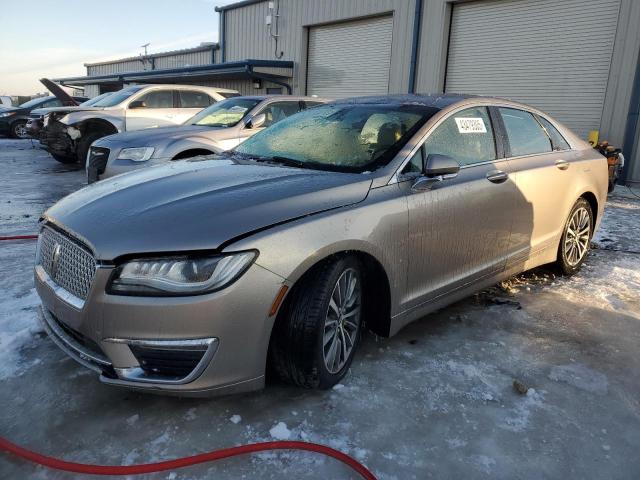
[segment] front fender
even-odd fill
[[[387,276],[391,293],[391,311],[393,316],[399,310],[402,292],[406,289],[407,243],[408,221],[406,199],[396,184],[372,190],[365,200],[357,204],[305,217],[260,231],[239,240],[228,242],[223,251],[235,251],[255,248],[260,252],[256,263],[283,278],[288,285],[293,285],[314,265],[332,255],[345,252],[363,252],[375,258],[382,266]]]
[[[90,121],[98,121],[110,123],[119,133],[125,130],[125,123],[124,112],[119,110],[106,112],[102,111],[98,114],[94,111],[88,111],[70,112],[58,119],[59,122],[68,126],[77,126],[82,123]]]

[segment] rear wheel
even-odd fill
[[[590,204],[584,198],[580,198],[574,205],[570,213],[564,228],[559,247],[557,264],[561,271],[566,275],[571,275],[577,272],[584,262],[590,248],[590,244],[594,225],[593,213]]]
[[[23,139],[30,138],[26,128],[26,120],[18,120],[11,125],[11,129],[10,131],[11,137],[16,138]]]
[[[77,159],[74,157],[66,156],[58,154],[52,153],[51,152],[51,156],[57,161],[64,164],[69,164],[77,162]]]
[[[308,274],[294,290],[273,332],[270,354],[272,366],[283,380],[301,387],[327,389],[339,382],[348,371],[358,344],[361,332],[362,280],[360,264],[355,257],[345,257],[321,265]]]

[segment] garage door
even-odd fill
[[[470,93],[503,97],[532,105],[552,115],[585,139],[589,130],[599,129],[616,29],[620,0],[542,0],[538,1],[522,0],[518,1],[488,1],[460,4],[453,7],[446,81],[445,88],[447,92]]]
[[[309,28],[307,79],[307,94],[337,98],[361,95],[375,95],[388,93],[393,20],[391,16]]]

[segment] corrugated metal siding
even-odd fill
[[[102,75],[115,73],[136,71],[140,71],[145,69],[141,60],[131,60],[127,61],[89,66],[87,66],[87,76],[93,76]],[[146,69],[151,69],[151,65],[147,62]]]
[[[172,68],[178,68],[191,65],[203,65],[212,63],[211,51],[200,51],[189,53],[156,57],[155,62],[155,69]]]
[[[273,87],[278,88],[282,86],[266,81],[261,81],[262,87],[259,89],[254,88],[252,80],[246,79],[240,79],[236,80],[213,80],[209,81],[205,80],[196,82],[192,81],[179,82],[182,84],[190,84],[204,86],[209,86],[236,90],[243,95],[261,95],[266,94],[266,89]],[[284,88],[282,90],[283,94],[287,94]]]
[[[633,152],[627,153],[626,161],[630,162],[630,166],[628,172],[627,181],[631,182],[634,184],[640,184],[640,121],[637,125],[635,133],[634,147]]]
[[[99,86],[97,85],[86,85],[84,91],[84,96],[91,98],[92,98],[99,95]]]
[[[393,17],[387,16],[351,22],[341,23],[310,28],[309,33],[307,80],[307,94],[336,98],[363,95],[377,95],[389,93],[389,73],[393,26]]]
[[[415,5],[414,0],[280,0],[279,36],[278,50],[284,52],[283,59],[295,61],[293,86],[295,93],[304,93],[307,49],[307,30],[303,27],[393,12],[394,21],[389,88],[390,93],[402,93],[407,91],[408,75],[411,53],[412,28]],[[269,14],[267,1],[226,11],[225,30],[226,60],[230,61],[250,58],[267,59],[275,59],[275,43],[269,36],[265,18]]]
[[[446,80],[446,92],[471,93],[504,97],[530,104],[547,112],[571,128],[585,139],[589,130],[599,129],[603,108],[618,18],[620,0],[538,0],[517,2],[503,1],[473,2],[453,6]]]

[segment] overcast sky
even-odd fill
[[[149,53],[192,47],[204,42],[218,41],[218,14],[214,10],[215,6],[234,2],[235,0],[112,0],[105,1],[85,0],[26,0],[22,1],[3,1],[0,10],[0,95],[29,95],[46,90],[37,80],[43,77],[49,78],[86,75],[84,63],[137,55],[143,51],[139,46],[150,42]]]

